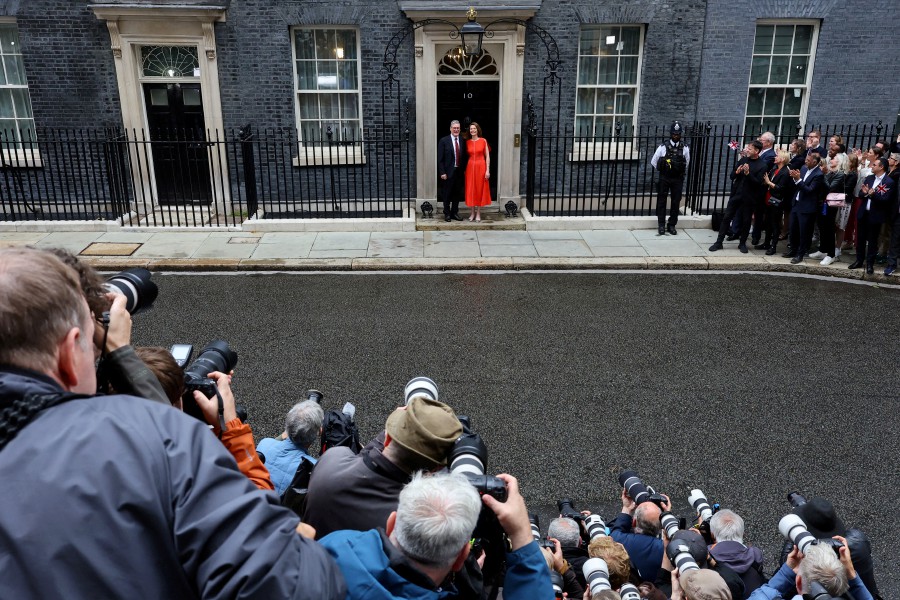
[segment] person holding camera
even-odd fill
[[[265,457],[265,466],[269,472],[277,494],[282,496],[292,481],[301,462],[305,460],[315,465],[317,460],[308,454],[309,447],[321,433],[324,416],[324,412],[320,404],[314,400],[306,400],[296,403],[288,412],[285,421],[285,430],[278,439],[268,438],[261,440],[255,451]]]
[[[48,252],[27,248],[0,249],[0,381],[0,505],[0,553],[4,558],[4,574],[0,581],[0,598],[114,598],[233,598],[251,594],[274,598],[344,599],[347,589],[334,561],[323,548],[297,533],[298,519],[256,488],[239,472],[233,460],[202,424],[162,403],[124,395],[96,396],[94,324],[75,271]],[[115,325],[115,312],[111,310],[110,325]]]
[[[547,532],[548,539],[558,540],[564,559],[571,565],[576,577],[581,585],[585,583],[582,571],[583,565],[589,558],[586,550],[583,545],[580,525],[574,519],[566,517],[560,517],[551,520]]]
[[[507,600],[553,598],[550,573],[538,544],[533,538],[525,504],[514,477],[505,474],[497,475],[507,484],[507,501],[501,502],[487,494],[480,498],[474,486],[464,477],[451,473],[431,475],[419,472],[414,474],[399,494],[396,509],[388,516],[385,527],[366,531],[337,531],[322,538],[320,542],[332,555],[345,575],[348,587],[347,600],[385,600],[396,598],[434,599],[459,597],[456,588],[442,586],[450,574],[461,569],[471,550],[470,540],[484,506],[493,512],[509,540],[502,596]]]
[[[709,522],[710,532],[714,542],[708,549],[709,554],[717,564],[727,566],[737,573],[744,585],[744,600],[765,582],[763,553],[758,547],[745,545],[743,540],[744,532],[744,521],[739,515],[728,509],[721,509],[712,516]]]
[[[759,588],[750,596],[750,600],[777,600],[784,598],[826,600],[830,598],[848,598],[852,600],[874,600],[855,570],[845,538],[838,536],[834,537],[841,545],[837,555],[831,544],[813,544],[807,547],[805,554],[801,554],[796,545],[789,554],[786,561],[769,582]],[[795,590],[797,596],[790,596]]]
[[[610,525],[610,536],[624,546],[642,581],[655,581],[662,562],[664,550],[663,541],[659,538],[660,528],[660,517],[662,510],[670,511],[670,504],[667,497],[661,507],[649,500],[637,505],[624,488],[622,494],[622,511]]]

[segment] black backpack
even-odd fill
[[[315,465],[312,461],[305,457],[303,457],[289,485],[281,497],[281,505],[290,509],[302,519],[305,511],[308,489],[310,481]]]
[[[666,151],[665,155],[657,162],[657,167],[660,173],[665,176],[678,178],[683,177],[686,171],[687,162],[684,156],[684,145],[679,141],[674,147],[667,141],[665,145]]]
[[[346,413],[335,410],[327,410],[324,415],[321,438],[320,456],[330,448],[338,446],[345,446],[349,448],[356,454],[360,453],[361,447],[359,439],[358,429],[352,417]]]

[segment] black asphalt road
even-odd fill
[[[636,468],[648,483],[675,498],[677,512],[691,513],[686,497],[693,486],[747,519],[747,540],[764,548],[771,572],[781,541],[776,522],[790,509],[784,496],[792,490],[831,498],[845,522],[862,528],[872,537],[878,580],[885,598],[900,598],[900,570],[890,554],[900,538],[898,460],[897,373],[900,291],[841,282],[761,275],[631,274],[565,272],[556,274],[379,274],[194,276],[156,275],[161,293],[153,311],[136,317],[135,340],[144,345],[203,344],[215,338],[227,339],[240,354],[235,387],[258,437],[280,434],[285,413],[307,387],[324,391],[326,409],[354,401],[361,433],[367,439],[379,431],[391,409],[401,403],[403,386],[410,377],[427,374],[438,382],[443,400],[470,417],[490,448],[490,471],[516,474],[531,509],[540,511],[545,528],[558,498],[570,495],[578,508],[590,508],[611,520],[618,511],[618,471]]]

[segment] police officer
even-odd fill
[[[659,172],[657,203],[658,231],[659,235],[663,235],[667,232],[672,235],[677,235],[676,225],[678,218],[684,180],[690,158],[689,148],[681,141],[683,126],[677,121],[673,121],[670,130],[670,140],[660,145],[651,159],[651,165]],[[672,201],[667,228],[665,222],[667,194],[671,192]]]

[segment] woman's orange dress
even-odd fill
[[[489,180],[485,179],[487,169],[484,156],[485,148],[490,148],[483,137],[476,140],[467,140],[468,161],[465,174],[465,202],[467,206],[472,207],[486,206],[491,203]]]

